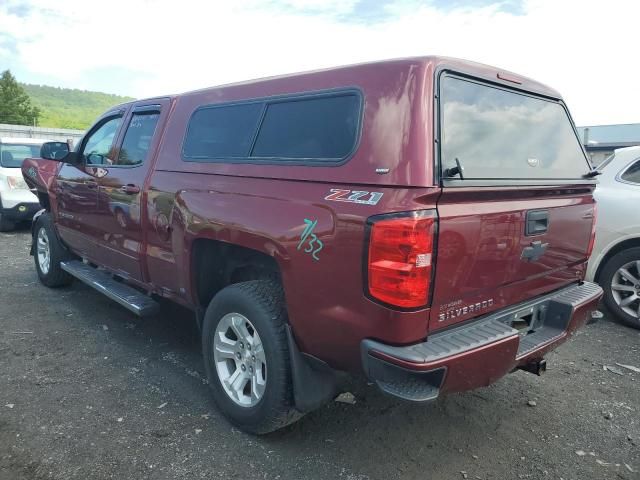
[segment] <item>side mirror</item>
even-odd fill
[[[40,155],[41,158],[50,160],[59,161],[64,161],[70,152],[68,144],[64,142],[46,142],[41,146]]]
[[[75,165],[81,163],[78,159],[82,158],[76,152],[70,151],[69,145],[65,142],[46,142],[41,146],[40,157],[46,159],[70,164]]]

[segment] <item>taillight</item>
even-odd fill
[[[591,235],[587,251],[587,257],[590,257],[594,248],[596,232],[597,220],[597,205],[598,204],[594,203],[593,208],[593,215]]]
[[[413,308],[425,306],[429,298],[434,250],[434,239],[436,224],[436,214],[434,210],[385,215],[369,218],[370,227],[367,266],[368,293],[371,297],[390,305],[405,308]]]

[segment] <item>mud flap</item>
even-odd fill
[[[293,336],[290,325],[286,325],[287,338],[290,356],[295,406],[297,410],[303,413],[309,412],[318,408],[335,397],[341,383],[340,373],[334,370],[324,362],[312,356],[300,352]]]

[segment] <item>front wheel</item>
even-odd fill
[[[278,282],[268,280],[256,280],[231,285],[223,289],[213,298],[206,312],[203,324],[203,351],[206,371],[214,399],[218,407],[232,423],[248,433],[262,434],[274,431],[296,420],[300,415],[293,406],[292,383],[285,326],[286,314],[282,289]]]
[[[619,252],[606,262],[599,279],[604,291],[604,299],[607,306],[616,316],[620,320],[627,325],[640,329],[640,246]]]
[[[50,215],[44,212],[36,221],[33,239],[35,243],[35,249],[34,256],[36,271],[41,282],[48,287],[58,287],[68,285],[74,278],[61,268],[60,263],[71,258],[71,255],[60,242],[53,228],[53,224]]]

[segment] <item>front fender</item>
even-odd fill
[[[59,162],[37,158],[26,158],[22,164],[21,171],[26,183],[28,184],[30,188],[35,189],[39,192],[44,194],[48,194],[52,182],[59,170],[62,164]]]

